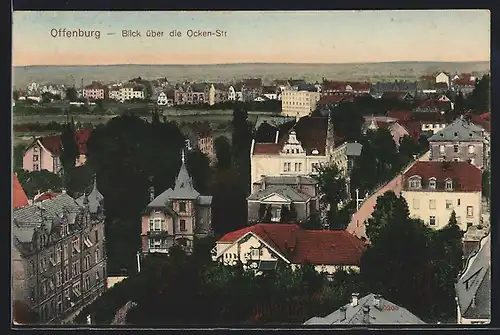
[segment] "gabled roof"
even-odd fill
[[[189,174],[186,166],[184,156],[184,151],[183,154],[182,163],[177,177],[175,183],[173,190],[170,195],[170,199],[183,199],[187,200],[191,199],[193,200],[198,198],[200,194],[199,192],[195,190],[193,184],[192,179]]]
[[[245,88],[248,89],[254,89],[261,88],[262,86],[262,79],[260,78],[253,78],[249,79],[245,79],[243,82]]]
[[[39,138],[34,141],[27,149],[31,148],[34,144],[38,142],[47,150],[52,154],[59,157],[62,148],[61,137],[60,135],[54,135],[52,136],[48,136]],[[75,130],[75,140],[78,146],[80,154],[86,154],[87,150],[86,144],[90,135],[92,131],[91,129],[83,129],[81,130]]]
[[[257,201],[261,201],[275,193],[290,202],[304,202],[308,201],[311,197],[301,192],[295,188],[285,185],[280,186],[276,185],[268,185],[264,190],[260,190],[250,195],[246,200],[253,201],[251,200]]]
[[[472,123],[460,118],[458,118],[452,123],[440,131],[436,133],[428,139],[429,142],[438,141],[460,141],[464,142],[469,141],[481,141],[484,139],[481,133],[482,129]]]
[[[403,188],[407,190],[407,180],[414,176],[420,176],[423,180],[428,180],[431,178],[436,178],[437,185],[437,189],[439,189],[439,185],[444,183],[447,179],[451,179],[453,182],[453,190],[457,192],[481,192],[482,188],[482,173],[480,169],[473,165],[467,162],[451,162],[429,161],[417,161],[404,173],[403,178],[404,179]]]
[[[224,235],[217,243],[233,243],[237,241],[242,237],[250,232],[280,253],[282,257],[289,260],[292,264],[302,264],[307,262],[317,265],[358,265],[365,247],[364,243],[356,237],[345,231],[315,230],[305,230],[294,224],[265,224],[261,223],[238,230]]]
[[[79,205],[83,207],[84,206],[88,204],[90,213],[97,213],[99,207],[104,199],[103,195],[101,194],[97,188],[96,180],[94,177],[94,183],[93,188],[89,195],[84,194],[76,200]]]
[[[491,243],[490,234],[481,241],[482,246],[476,254],[472,255],[467,264],[465,272],[461,275],[455,287],[459,305],[462,316],[469,319],[487,319],[491,318]]]
[[[306,325],[320,325],[343,324],[424,324],[424,322],[406,309],[395,304],[381,297],[378,298],[380,308],[375,303],[375,294],[370,294],[358,299],[358,304],[352,307],[351,303],[344,305],[345,311],[338,309],[332,313],[324,317],[314,317],[303,323]],[[369,318],[367,321],[364,317],[364,308],[369,308],[368,314]]]
[[[28,205],[28,199],[20,183],[16,174],[13,174],[13,208],[17,208],[22,207]]]

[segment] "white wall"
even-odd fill
[[[295,117],[297,114],[301,117],[309,115],[316,107],[316,105],[320,98],[320,93],[318,92],[301,91],[289,90],[285,90],[282,94],[281,98],[282,102],[282,115]]]

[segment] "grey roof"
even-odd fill
[[[307,176],[267,176],[263,178],[266,185],[286,185],[291,186],[299,184],[304,185],[315,185],[319,182],[315,178]],[[263,180],[261,179],[253,184],[262,184]]]
[[[342,307],[346,308],[345,313],[340,309],[324,317],[314,317],[305,322],[306,325],[319,325],[342,324],[366,324],[363,317],[363,307],[369,307],[369,324],[424,324],[424,322],[404,308],[396,305],[389,301],[383,298],[380,298],[380,307],[375,307],[375,294],[370,294],[359,299],[357,306],[351,306],[350,302]]]
[[[166,207],[170,199],[171,193],[173,192],[172,188],[170,188],[168,189],[156,197],[155,196],[154,200],[149,203],[147,207]]]
[[[290,186],[284,185],[276,186],[278,185],[271,185],[266,187],[264,190],[260,190],[250,195],[246,200],[260,200],[270,195],[275,193],[291,201],[296,202],[306,202],[311,197]]]
[[[31,241],[36,230],[44,223],[49,231],[52,229],[53,225],[57,225],[65,209],[67,208],[70,222],[74,220],[81,207],[76,201],[67,194],[64,193],[54,198],[44,200],[35,204],[15,209],[13,212],[13,234],[19,242],[24,243]]]
[[[201,205],[211,205],[212,201],[212,196],[208,196],[200,195],[197,200],[197,203]]]
[[[255,130],[259,129],[260,125],[265,122],[274,127],[277,127],[287,122],[296,120],[295,119],[295,117],[279,116],[270,116],[272,117],[266,116],[258,116],[254,127]]]
[[[97,188],[96,181],[95,177],[94,180],[94,184],[93,189],[89,195],[84,194],[75,201],[81,206],[85,206],[87,201],[88,201],[88,203],[89,209],[91,213],[97,213],[98,209],[101,204],[101,203],[104,198]]]
[[[440,131],[436,133],[428,139],[429,142],[434,141],[481,141],[485,138],[481,135],[482,129],[476,125],[460,118],[458,118],[453,122],[449,125]]]
[[[471,256],[467,263],[466,269],[459,279],[455,287],[459,305],[462,316],[466,318],[477,319],[487,319],[491,318],[491,246],[490,234],[483,239],[481,247],[479,251]]]
[[[360,156],[361,154],[362,148],[362,144],[355,142],[357,143],[347,143],[346,146],[347,156]]]
[[[189,174],[183,157],[181,167],[178,174],[175,184],[174,188],[170,195],[170,198],[175,199],[197,199],[200,194],[199,192],[195,190],[192,181],[192,179]]]

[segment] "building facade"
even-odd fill
[[[102,100],[107,99],[108,95],[108,88],[107,86],[97,82],[92,82],[92,84],[85,86],[83,90],[83,96],[84,98],[92,101],[93,100]]]
[[[452,162],[418,161],[403,175],[402,195],[407,201],[411,216],[422,220],[431,228],[440,229],[447,225],[452,212],[455,211],[458,224],[462,230],[466,231],[469,226],[476,226],[481,223],[482,205],[482,171],[468,162]]]
[[[282,115],[287,116],[298,117],[302,117],[310,115],[312,111],[314,111],[318,102],[320,99],[320,93],[316,91],[302,90],[296,90],[290,89],[282,92],[281,101],[282,99]]]
[[[142,213],[141,231],[142,249],[143,255],[151,253],[161,253],[168,254],[170,248],[176,245],[180,246],[188,253],[192,253],[195,237],[200,238],[205,237],[212,234],[211,221],[211,209],[212,197],[203,195],[194,189],[192,180],[187,170],[183,151],[182,158],[182,164],[175,182],[174,188],[170,188],[157,196],[154,194],[154,188],[150,188],[150,202]]]
[[[24,302],[38,313],[41,323],[59,323],[80,308],[97,298],[106,288],[106,264],[103,198],[94,184],[94,190],[88,195],[84,195],[77,200],[64,193],[56,197],[13,210],[13,298]]]
[[[430,159],[434,161],[444,161],[469,162],[477,167],[482,168],[486,165],[489,158],[484,129],[462,118],[459,118],[440,131],[436,133],[428,139],[431,151]]]

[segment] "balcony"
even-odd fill
[[[147,235],[151,237],[165,237],[169,235],[167,230],[151,230],[147,232]]]

